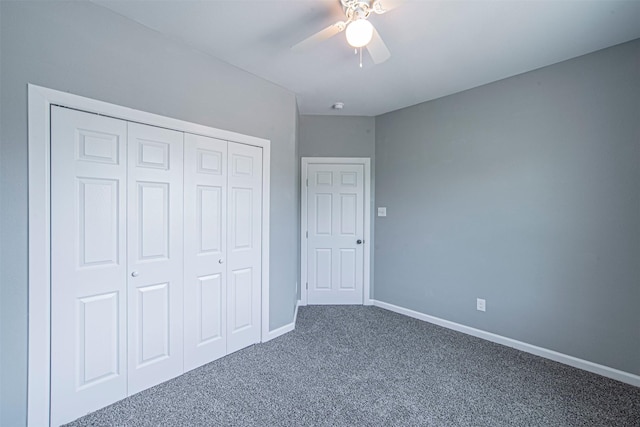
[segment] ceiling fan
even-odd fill
[[[389,59],[391,53],[377,31],[368,20],[370,13],[383,14],[398,6],[402,0],[339,0],[345,14],[346,19],[335,23],[318,32],[293,46],[291,50],[298,51],[305,50],[345,30],[347,42],[356,49],[366,48],[375,64],[379,64]]]

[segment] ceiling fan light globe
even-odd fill
[[[365,19],[359,19],[349,23],[346,29],[346,37],[348,42],[352,47],[357,48],[365,46],[370,42],[373,36],[373,27],[371,23]]]

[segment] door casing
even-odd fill
[[[28,306],[28,371],[27,426],[50,425],[50,332],[51,328],[50,317],[51,291],[50,268],[50,234],[51,230],[50,193],[50,110],[52,105],[56,105],[140,123],[259,147],[263,149],[262,194],[262,238],[261,343],[273,338],[269,330],[269,290],[270,144],[270,140],[240,134],[137,110],[64,92],[29,84],[28,89]]]
[[[308,304],[307,280],[307,197],[307,190],[308,168],[309,164],[356,164],[364,166],[364,241],[363,245],[364,255],[363,288],[363,305],[372,305],[373,301],[370,296],[371,268],[371,197],[372,193],[371,188],[371,158],[333,157],[302,157],[301,162],[301,273],[301,280],[300,305],[304,306]]]

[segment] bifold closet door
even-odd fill
[[[127,206],[128,286],[128,394],[132,395],[183,373],[183,143],[184,133],[128,122],[128,202]]]
[[[51,111],[51,424],[62,424],[179,375],[186,371],[259,341],[261,325],[262,148],[218,140],[54,106]]]
[[[262,223],[262,149],[258,147],[229,142],[228,147],[228,184],[227,261],[227,354],[259,342],[260,338],[261,291]]]
[[[52,107],[51,118],[51,425],[60,425],[126,397],[127,393],[127,279],[126,260],[127,122],[59,107]]]
[[[185,201],[184,266],[185,329],[184,334],[184,364],[185,372],[226,355],[227,295],[226,253],[227,237],[226,233],[227,213],[227,142],[207,137],[185,134],[185,174],[184,197]]]
[[[232,352],[256,343],[260,341],[262,212],[262,148],[218,140],[214,138],[185,134],[185,371],[195,368]]]
[[[181,374],[183,370],[182,221],[183,198],[182,194],[183,138],[182,133],[54,106],[51,115],[51,240],[52,244],[51,403],[51,420],[54,425],[66,422]]]

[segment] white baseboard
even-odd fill
[[[421,320],[470,335],[539,356],[574,367],[617,380],[640,388],[640,376],[581,359],[551,350],[481,330],[446,320],[419,312],[377,300],[373,300],[373,305],[381,308]]]
[[[300,305],[300,301],[298,301],[295,308],[294,313],[294,317],[292,322],[276,329],[268,332],[266,339],[262,340],[263,343],[269,341],[285,334],[294,330],[297,318],[298,309]]]
[[[296,304],[294,315],[293,323],[295,329],[295,325],[297,321],[298,310],[301,305],[302,305],[301,300],[298,300]]]

